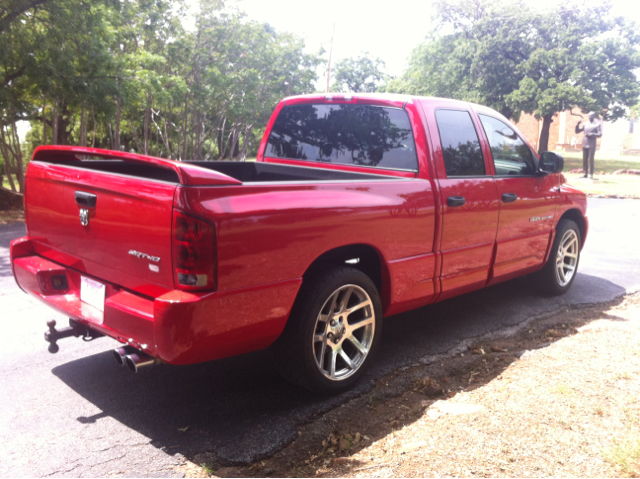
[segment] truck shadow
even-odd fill
[[[188,458],[205,451],[212,451],[220,464],[245,464],[271,455],[296,438],[299,426],[371,390],[376,380],[401,368],[430,362],[435,355],[448,354],[483,335],[495,332],[509,333],[511,327],[572,307],[620,298],[626,290],[606,280],[579,273],[571,291],[562,297],[540,298],[525,279],[518,279],[390,318],[385,320],[381,352],[365,379],[355,390],[336,397],[319,397],[288,384],[278,374],[267,350],[194,366],[162,366],[136,375],[117,365],[110,350],[58,366],[51,371],[68,386],[103,412],[92,416],[79,416],[76,420],[89,425],[109,416],[150,439],[152,444],[170,454],[180,453]]]

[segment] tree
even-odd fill
[[[340,92],[375,92],[381,84],[388,79],[388,75],[384,72],[385,64],[380,58],[371,58],[367,51],[357,58],[349,58],[338,61],[334,67],[334,82],[332,90]]]
[[[3,0],[0,16],[0,159],[12,190],[23,191],[24,161],[39,144],[75,144],[139,152],[176,159],[242,159],[256,151],[260,135],[274,106],[282,96],[311,92],[321,55],[306,54],[301,39],[248,19],[239,11],[226,7],[223,0],[200,0],[195,31],[185,31],[180,20],[185,4],[183,0]],[[31,131],[23,145],[17,134],[17,122],[30,121]]]
[[[490,0],[460,0],[454,3],[439,3],[439,21],[442,29],[447,29],[450,33],[437,36],[413,51],[409,67],[402,79],[389,86],[396,90],[456,98],[485,104],[499,110],[507,117],[517,119],[521,111],[533,114],[543,121],[539,144],[540,153],[548,148],[549,130],[554,114],[574,106],[598,112],[607,120],[614,120],[626,114],[626,108],[636,104],[640,95],[639,84],[633,71],[640,67],[640,38],[634,25],[611,15],[611,4],[592,5],[576,2],[570,2],[540,13],[518,0],[507,3]]]

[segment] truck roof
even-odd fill
[[[364,102],[368,104],[377,104],[383,106],[403,107],[406,103],[418,102],[423,102],[436,103],[448,106],[462,108],[471,108],[476,111],[498,115],[504,118],[500,113],[486,106],[470,102],[447,98],[404,94],[386,93],[350,93],[330,92],[328,93],[317,93],[291,96],[287,97],[281,101],[287,105],[324,102]]]

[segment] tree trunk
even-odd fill
[[[553,114],[548,114],[543,116],[543,121],[538,147],[538,152],[539,156],[543,151],[548,151],[548,147],[550,130],[551,123],[553,122]]]
[[[22,154],[16,126],[15,120],[8,124],[0,121],[0,154],[3,156],[5,165],[5,172],[12,191],[16,192],[23,191],[24,179],[22,164]],[[16,178],[15,182],[13,178],[14,174]],[[8,115],[11,117],[14,115]]]
[[[223,118],[221,126],[218,132],[218,160],[223,160],[226,153],[226,143],[224,134],[226,126],[226,118],[227,117]]]
[[[97,124],[96,119],[95,113],[95,109],[92,105],[93,130],[92,145],[92,147],[95,147],[96,135]]]
[[[14,146],[14,169],[18,183],[20,188],[20,192],[24,192],[24,177],[23,164],[22,151],[19,137],[17,131],[17,126],[15,120],[12,124],[12,134],[13,136],[12,143]]]
[[[4,165],[5,173],[7,177],[11,191],[17,192],[17,188],[13,179],[12,156],[9,145],[7,141],[7,133],[6,128],[4,123],[0,121],[0,152],[4,159]]]
[[[194,145],[192,152],[194,158],[193,159],[197,161],[201,161],[201,147],[202,125],[202,114],[199,110],[196,115],[196,119]]]
[[[239,125],[235,125],[233,129],[233,134],[231,139],[230,158],[231,161],[235,161],[239,154],[239,145],[240,133],[240,129]]]
[[[145,110],[144,125],[143,124],[144,132],[144,140],[143,151],[145,155],[149,154],[150,127],[151,119],[151,108],[147,107]]]
[[[239,160],[241,161],[245,161],[247,156],[247,139],[248,135],[252,128],[252,125],[247,125],[245,128],[244,135],[243,133],[242,148],[240,154]]]
[[[182,142],[183,140],[183,152],[181,160],[186,161],[188,152],[188,132],[187,125],[188,115],[189,101],[189,97],[187,96],[185,103],[183,119],[183,129],[182,133],[183,137]]]
[[[42,144],[45,145],[47,144],[47,122],[45,113],[46,109],[46,96],[43,97],[42,116]]]
[[[122,104],[120,95],[116,99],[116,112],[114,130],[114,136],[113,149],[119,151],[121,150],[120,131],[121,112],[121,108]]]
[[[111,149],[114,150],[115,148],[115,144],[113,132],[113,129],[111,121],[109,121],[108,126],[110,141]]]
[[[87,120],[86,109],[83,104],[81,111],[80,139],[79,137],[80,146],[85,147],[87,146]]]
[[[52,118],[52,140],[51,145],[58,145],[59,131],[59,106],[60,102],[57,98],[54,103]]]

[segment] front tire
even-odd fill
[[[368,276],[359,270],[351,267],[340,266],[322,272],[304,282],[284,331],[272,348],[281,373],[287,380],[314,392],[325,394],[337,394],[350,388],[360,379],[371,362],[378,347],[382,324],[381,304],[377,288]]]
[[[564,294],[571,286],[576,277],[580,257],[581,245],[581,238],[580,231],[577,225],[574,221],[566,219],[561,219],[558,223],[554,240],[547,263],[541,270],[531,275],[532,283],[543,293],[554,296]]]

